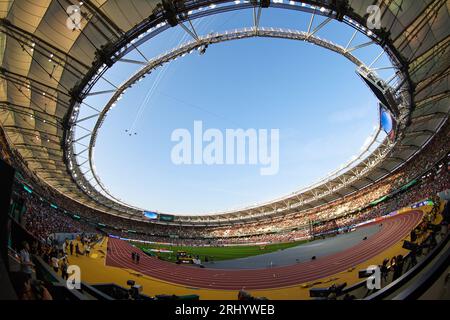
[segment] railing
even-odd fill
[[[99,290],[93,286],[87,284],[83,282],[81,284],[81,292],[86,293],[95,298],[98,300],[110,301],[115,299],[112,298],[112,297]]]
[[[447,249],[443,255],[433,264],[432,268],[425,273],[409,287],[398,295],[393,298],[393,300],[416,300],[423,294],[436,282],[439,277],[446,269],[450,263],[450,250]]]
[[[106,283],[102,284],[96,284],[90,287],[100,292],[104,295],[110,297],[110,300],[129,300],[130,298],[130,290],[116,284],[112,283]],[[154,300],[154,299],[144,294],[139,293],[132,299],[137,300]]]
[[[381,300],[393,294],[410,281],[422,271],[431,263],[433,263],[433,259],[445,248],[450,239],[450,233],[447,233],[444,238],[423,260],[413,267],[399,278],[375,293],[364,299],[367,300]],[[448,266],[450,256],[450,252],[448,249],[438,260],[434,262],[433,266],[423,274],[418,279],[399,294],[394,297],[395,300],[412,299],[420,297],[434,282]]]

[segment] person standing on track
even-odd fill
[[[87,244],[85,248],[85,255],[87,256],[91,255],[90,254],[91,249],[90,244]]]
[[[78,242],[77,244],[76,242],[75,251],[77,258],[79,254],[83,255],[82,254],[80,250]]]

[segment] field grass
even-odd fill
[[[288,248],[297,246],[306,242],[306,240],[293,242],[273,244],[262,246],[257,245],[249,246],[210,247],[175,246],[167,246],[150,244],[132,243],[132,244],[141,249],[154,255],[158,255],[163,260],[174,262],[176,261],[176,255],[177,251],[184,251],[193,256],[199,256],[203,262],[207,256],[209,261],[213,260],[214,261],[234,259],[241,258],[263,254],[285,249]],[[159,253],[148,251],[150,249],[165,249],[173,251],[172,253]]]

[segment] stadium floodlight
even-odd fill
[[[202,45],[202,46],[198,48],[199,54],[201,55],[205,54],[206,50],[208,47],[207,43],[206,45]]]

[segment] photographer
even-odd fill
[[[409,261],[407,266],[406,270],[408,270],[415,266],[417,263],[417,256],[419,249],[418,245],[417,247],[415,247],[411,250],[409,255],[408,258]]]
[[[388,258],[385,258],[383,261],[382,265],[380,267],[381,276],[382,280],[386,283],[387,282],[387,278],[389,270],[388,266],[389,260]]]
[[[404,260],[402,255],[397,255],[399,256],[396,256],[393,265],[391,262],[391,265],[393,269],[393,276],[392,281],[394,281],[400,277],[402,275],[403,271]]]

